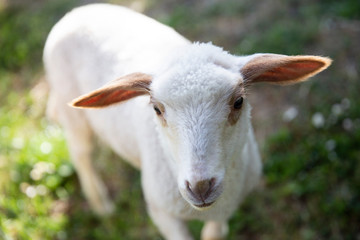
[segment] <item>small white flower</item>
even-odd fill
[[[335,104],[333,105],[331,110],[334,115],[338,116],[342,114],[343,112],[343,108],[341,104]]]
[[[285,122],[289,122],[295,119],[298,114],[298,111],[296,107],[293,106],[289,108],[283,113],[283,119]]]
[[[39,180],[43,178],[45,174],[46,173],[51,174],[54,172],[55,168],[54,164],[52,163],[50,163],[42,161],[37,163],[36,163],[30,173],[30,177],[34,180]]]
[[[44,174],[45,173],[41,171],[37,168],[35,168],[31,170],[30,175],[31,179],[35,180],[36,181],[42,179],[42,178]]]
[[[48,192],[48,191],[47,187],[41,184],[41,185],[36,186],[36,193],[39,195],[43,196],[47,194]]]
[[[46,173],[50,174],[54,173],[55,169],[55,165],[53,163],[49,162],[48,162],[46,166]]]
[[[329,140],[325,143],[326,150],[327,149],[329,151],[333,151],[335,149],[336,145],[336,144],[335,140],[331,139]]]
[[[343,120],[342,124],[344,129],[348,131],[351,131],[353,127],[353,121],[351,119],[347,118]]]
[[[45,154],[49,154],[52,150],[53,148],[51,143],[44,141],[46,142],[41,143],[40,147],[40,151]]]
[[[25,194],[30,198],[34,198],[37,194],[36,188],[35,187],[30,185],[30,186],[27,187],[25,191]]]
[[[27,188],[31,185],[30,184],[26,182],[22,182],[20,185],[20,188],[21,192],[25,193]]]
[[[348,98],[344,98],[343,100],[342,98],[341,104],[343,109],[345,110],[349,108],[351,104],[350,100]]]
[[[314,127],[319,128],[323,127],[325,123],[325,121],[324,116],[320,113],[319,112],[315,113],[312,117],[312,123]]]
[[[22,149],[24,146],[24,142],[23,138],[19,137],[16,137],[12,139],[12,146],[17,149]]]

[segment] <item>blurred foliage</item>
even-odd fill
[[[320,1],[321,5],[331,14],[335,15],[349,19],[359,19],[360,17],[360,2],[356,0],[339,1],[333,0],[324,0]]]
[[[51,1],[51,3],[45,4],[37,3],[24,5],[26,4],[15,5],[8,7],[0,11],[0,43],[1,49],[0,70],[6,70],[15,71],[25,67],[28,68],[38,68],[41,66],[42,52],[43,44],[47,35],[51,28],[64,13],[75,6],[76,1],[72,0],[65,0],[63,1]]]
[[[213,1],[158,1],[150,1],[147,13],[173,27],[192,40],[212,41],[239,54],[247,54],[255,52],[274,52],[286,54],[314,53],[328,55],[335,59],[334,66],[322,74],[323,79],[301,85],[302,97],[296,98],[294,92],[279,92],[302,112],[290,121],[281,122],[282,128],[267,139],[262,153],[265,157],[264,178],[264,188],[252,194],[230,220],[230,233],[228,239],[356,239],[360,237],[360,107],[358,70],[360,64],[358,41],[353,39],[353,26],[359,27],[360,2],[356,0],[339,1],[333,0],[279,0],[274,2],[245,0]],[[0,229],[0,239],[104,239],[161,239],[147,215],[140,186],[140,174],[118,160],[112,152],[105,150],[95,152],[99,167],[117,205],[116,215],[101,220],[92,213],[83,197],[73,168],[70,162],[63,133],[59,127],[45,120],[46,88],[38,83],[42,67],[42,49],[48,32],[58,19],[66,12],[78,4],[76,0],[52,0],[18,4],[0,10]],[[191,220],[189,227],[198,240],[203,223]],[[165,4],[167,9],[159,10]]]
[[[265,153],[268,157],[265,166],[266,179],[270,188],[274,188],[278,195],[290,200],[297,200],[308,216],[307,219],[292,219],[293,228],[289,234],[296,234],[297,226],[307,225],[308,229],[312,234],[311,239],[351,239],[358,234],[360,218],[360,191],[360,109],[355,104],[357,99],[345,100],[351,102],[350,107],[339,113],[334,110],[329,114],[325,115],[324,125],[318,128],[314,127],[310,121],[306,126],[295,122],[288,127],[291,131],[284,129],[269,139]],[[290,210],[294,211],[295,218],[297,209],[290,203]],[[360,89],[359,83],[356,88]]]
[[[7,97],[7,104],[1,106],[0,111],[0,223],[0,229],[4,230],[8,239],[52,239],[54,235],[61,231],[67,221],[66,216],[62,213],[57,213],[55,207],[63,201],[74,188],[70,178],[74,176],[72,167],[69,163],[64,138],[60,128],[47,124],[44,120],[40,120],[39,115],[43,112],[38,108],[43,106],[36,105],[30,95],[20,96],[12,91]]]

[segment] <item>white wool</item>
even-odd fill
[[[240,73],[233,64],[235,57],[222,50],[221,48],[215,46],[210,43],[195,43],[190,45],[184,46],[176,49],[163,72],[157,75],[152,85],[156,97],[166,102],[166,97],[170,95],[169,104],[178,105],[182,101],[197,101],[196,104],[202,102],[212,99],[216,99],[230,92],[229,86],[235,86],[241,79]],[[193,96],[197,96],[195,100]]]

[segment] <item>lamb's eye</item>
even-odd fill
[[[160,110],[157,106],[154,106],[154,109],[157,115],[161,115],[162,114]]]
[[[243,102],[243,97],[238,98],[236,101],[235,101],[233,106],[235,110],[236,109],[238,110],[241,109]]]

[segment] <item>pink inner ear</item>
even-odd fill
[[[111,82],[104,86],[85,95],[81,96],[76,99],[72,101],[71,106],[75,107],[86,108],[97,108],[106,107],[110,105],[122,102],[134,97],[146,94],[149,94],[149,87],[151,83],[152,77],[149,75],[142,73],[133,73],[124,76],[116,80]]]
[[[89,107],[94,108],[107,106],[116,103],[124,101],[137,96],[142,95],[145,93],[141,91],[123,90],[113,90],[111,91],[107,91],[100,93],[96,93],[85,98],[75,103],[74,106],[79,107]]]
[[[260,81],[277,82],[296,81],[306,77],[310,74],[316,71],[325,65],[325,63],[318,61],[313,61],[305,60],[307,61],[290,62],[282,66],[274,68],[261,74],[260,76],[256,77],[253,81],[255,82]]]

